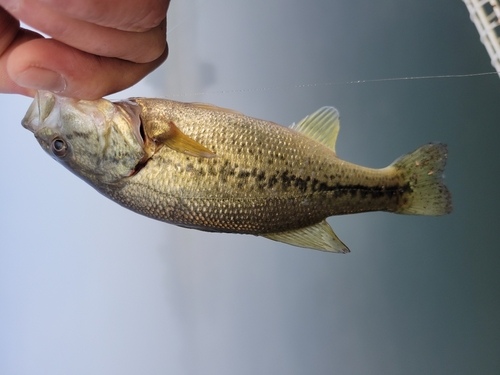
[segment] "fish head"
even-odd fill
[[[93,185],[112,184],[117,183],[134,174],[136,168],[146,156],[144,149],[144,142],[141,135],[140,107],[132,102],[114,103],[104,99],[95,100],[91,101],[62,97],[47,91],[40,91],[36,95],[21,124],[33,133],[41,146],[49,155],[77,175]]]

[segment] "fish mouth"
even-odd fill
[[[42,124],[44,124],[46,119],[53,113],[57,103],[56,97],[53,93],[45,91],[39,91],[35,96],[33,101],[28,109],[26,114],[21,122],[22,126],[28,130],[35,133],[42,128]]]

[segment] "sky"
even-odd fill
[[[450,0],[409,2],[397,0],[304,1],[266,0],[235,2],[224,0],[173,0],[168,18],[170,55],[166,64],[132,88],[111,97],[118,99],[137,96],[210,103],[288,126],[323,106],[334,105],[341,113],[341,128],[337,144],[338,157],[361,165],[378,168],[430,141],[442,141],[450,147],[445,180],[453,196],[454,213],[440,218],[374,213],[329,218],[330,225],[353,252],[344,256],[298,248],[252,236],[213,234],[180,228],[136,215],[107,199],[49,158],[20,123],[32,99],[12,95],[0,94],[0,110],[3,115],[1,158],[3,167],[0,190],[0,374],[38,374],[332,374],[491,374],[500,372],[500,259],[498,237],[500,203],[495,194],[499,183],[500,160],[498,156],[500,80],[498,75],[355,83],[359,81],[403,77],[478,73],[494,71],[462,1]]]

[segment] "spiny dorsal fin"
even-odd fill
[[[181,132],[173,122],[169,122],[168,127],[165,127],[161,134],[152,134],[152,139],[155,144],[160,145],[164,145],[178,152],[184,153],[195,157],[204,158],[212,158],[217,156],[216,154],[193,139]]]
[[[335,147],[338,134],[340,128],[339,117],[339,113],[335,107],[323,107],[312,114],[306,117],[297,124],[293,124],[290,128],[297,131],[322,144],[328,147],[335,152]]]
[[[262,237],[296,246],[324,251],[342,253],[346,253],[350,252],[346,245],[342,243],[333,231],[329,224],[324,220],[321,222],[311,226],[295,230],[277,233],[271,233],[262,235]]]
[[[240,112],[234,110],[216,106],[211,104],[196,102],[189,103],[189,104],[195,107],[209,110],[214,111],[216,111],[228,113],[242,115]]]

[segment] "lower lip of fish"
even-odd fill
[[[23,127],[30,131],[34,133],[36,132],[36,128],[38,128],[40,122],[38,109],[39,107],[38,98],[37,96],[29,108],[24,118],[23,118],[21,123]]]
[[[35,97],[26,114],[21,123],[23,127],[32,132],[35,133],[42,127],[42,124],[46,125],[46,120],[52,113],[54,109],[57,104],[57,99],[52,93],[42,92],[38,92]]]

